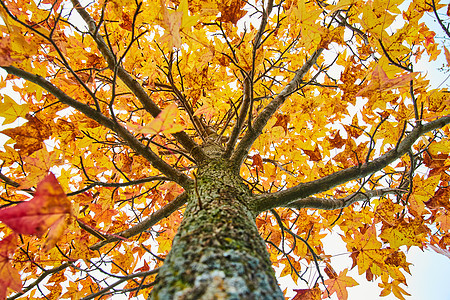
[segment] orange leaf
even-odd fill
[[[348,296],[347,287],[351,287],[359,284],[352,278],[346,275],[349,269],[345,269],[335,278],[325,280],[325,283],[331,296],[335,292],[339,300],[344,300],[348,299]]]
[[[54,175],[51,173],[38,184],[33,198],[29,201],[23,202],[15,206],[6,208],[0,211],[0,220],[10,227],[11,229],[20,234],[33,235],[40,237],[50,228],[45,248],[47,249],[51,248],[64,231],[66,224],[66,219],[72,214],[71,209],[71,205],[59,183]]]
[[[14,252],[17,247],[16,242],[16,234],[11,234],[0,241],[0,299],[6,299],[7,291],[8,288],[12,289],[17,292],[20,292],[22,288],[22,284],[20,276],[18,272],[10,263],[10,258]]]

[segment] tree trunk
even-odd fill
[[[259,235],[255,222],[255,217],[246,204],[251,194],[239,176],[233,172],[229,162],[221,159],[214,159],[198,167],[195,185],[188,191],[189,198],[183,221],[173,242],[172,248],[158,274],[157,281],[149,299],[258,299],[284,299],[275,277],[264,241]]]

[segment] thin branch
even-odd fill
[[[38,85],[56,97],[61,102],[74,108],[93,120],[117,133],[127,144],[131,148],[146,159],[157,169],[174,181],[186,188],[191,184],[192,180],[187,176],[162,160],[159,156],[144,145],[130,132],[117,122],[115,122],[98,111],[83,103],[72,98],[41,76],[30,73],[12,66],[6,67],[3,66],[2,68],[10,74],[14,75],[34,83]]]
[[[436,7],[435,0],[432,0],[432,6],[431,4],[434,13],[439,24],[449,38],[450,38],[450,31],[449,31],[447,26],[446,28],[443,22],[440,18],[437,12]]]
[[[228,142],[226,148],[225,152],[223,156],[226,158],[230,157],[238,138],[244,124],[245,118],[250,105],[251,99],[251,80],[252,80],[249,76],[245,76],[243,83],[243,97],[242,106],[239,115],[236,119],[236,123],[233,129]]]
[[[106,239],[95,244],[90,247],[91,250],[98,250],[102,247],[110,243],[114,242],[119,241],[123,238],[129,238],[133,236],[137,235],[143,232],[153,226],[161,220],[167,217],[186,203],[188,197],[185,191],[174,200],[158,210],[146,219],[133,226]]]
[[[310,182],[302,183],[290,188],[270,194],[266,194],[256,195],[253,199],[250,204],[255,212],[261,212],[276,207],[286,207],[292,202],[301,200],[318,193],[326,191],[341,184],[370,175],[380,170],[388,165],[408,152],[417,139],[424,134],[431,131],[442,127],[450,123],[450,115],[435,120],[425,124],[416,126],[404,140],[399,143],[397,147],[387,152],[383,155],[371,161],[339,171],[319,179]],[[320,206],[323,209],[335,209],[341,207],[334,201],[329,201]]]
[[[120,284],[134,278],[139,277],[145,277],[158,273],[159,269],[160,268],[158,268],[148,271],[141,272],[121,277],[120,279],[115,282],[111,284],[108,284],[108,286],[99,291],[81,299],[82,300],[86,300],[93,299],[100,296],[104,294],[111,289]]]
[[[297,90],[301,83],[303,78],[313,65],[314,65],[324,49],[319,47],[296,73],[294,77],[284,88],[261,112],[255,119],[252,125],[237,146],[231,158],[232,162],[237,170],[240,167],[247,155],[252,145],[262,132],[263,129],[271,117],[291,94]]]
[[[159,181],[169,181],[171,180],[167,177],[163,176],[150,176],[150,177],[124,182],[105,182],[95,181],[90,183],[89,185],[82,189],[78,191],[72,192],[67,194],[67,196],[73,196],[84,192],[92,188],[97,186],[110,187],[124,187],[134,185],[142,184],[144,183],[158,180]]]

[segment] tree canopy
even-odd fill
[[[338,299],[348,299],[347,289],[359,283],[346,273],[354,267],[369,281],[380,279],[380,296],[392,295],[405,299],[406,274],[410,273],[407,252],[410,247],[429,248],[450,258],[450,94],[445,84],[431,89],[427,72],[417,72],[417,63],[444,59],[443,73],[450,67],[450,51],[439,42],[449,38],[450,6],[443,1],[363,0],[310,1],[302,0],[162,0],[54,1],[0,0],[0,65],[2,69],[0,115],[3,119],[2,134],[8,138],[0,151],[0,240],[0,299],[91,299],[120,294],[148,297],[184,216],[187,201],[197,194],[196,205],[202,210],[198,172],[210,157],[221,156],[241,178],[251,193],[245,205],[253,213],[259,233],[265,241],[272,265],[303,288],[293,287],[297,299],[320,299],[336,293]],[[344,269],[333,269],[333,256],[325,251],[323,241],[330,233],[339,233],[353,263]],[[440,31],[435,31],[421,20],[425,13],[433,16]]]

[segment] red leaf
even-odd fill
[[[40,237],[51,227],[47,241],[46,248],[53,244],[63,232],[66,222],[67,217],[71,215],[71,205],[58,181],[54,175],[51,173],[38,184],[33,198],[29,201],[23,202],[15,206],[6,208],[0,211],[0,220],[17,233],[21,234],[34,235]]]

